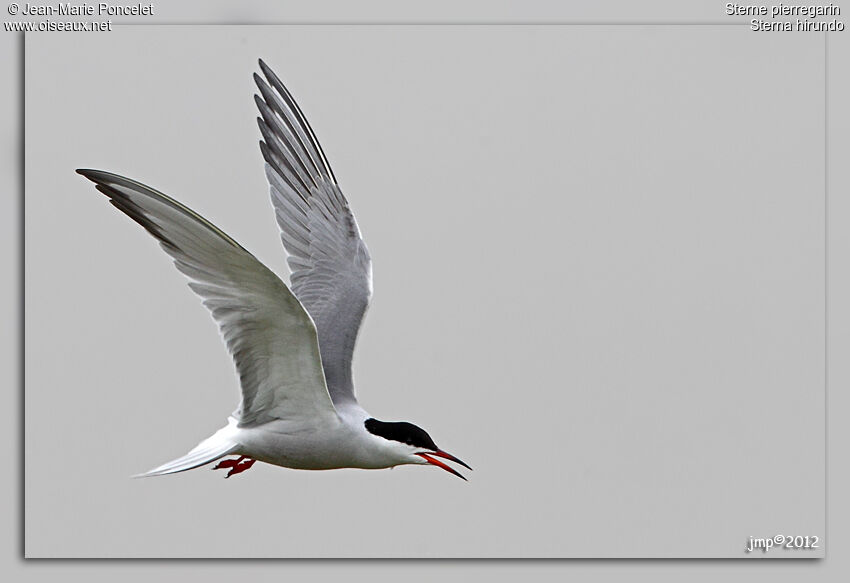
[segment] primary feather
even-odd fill
[[[357,336],[372,293],[371,259],[348,202],[342,194],[327,160],[310,126],[289,92],[274,73],[260,60],[265,80],[255,73],[254,78],[261,95],[254,97],[261,115],[258,122],[263,138],[260,145],[265,162],[271,197],[291,271],[292,291],[315,322],[328,390],[334,403],[355,402],[352,372],[352,357]]]
[[[158,191],[125,177],[97,170],[77,170],[81,174],[94,182],[116,207],[140,224],[159,241],[162,248],[172,257],[177,268],[190,279],[190,287],[199,295],[219,326],[238,371],[242,393],[240,405],[234,415],[240,427],[259,425],[274,419],[288,419],[294,416],[319,419],[337,415],[328,394],[320,361],[317,335],[311,318],[283,282],[251,254],[219,229],[185,206]]]

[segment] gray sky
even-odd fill
[[[26,544],[31,556],[739,556],[750,535],[823,534],[824,307],[823,42],[819,35],[759,36],[731,27],[133,27],[65,42],[59,35],[29,35],[27,47],[27,231]],[[169,478],[131,481],[126,477],[182,454],[219,426],[237,403],[236,375],[209,316],[153,241],[72,171],[81,166],[114,171],[152,185],[199,211],[282,275],[285,265],[262,171],[250,78],[262,56],[289,86],[311,123],[357,216],[375,263],[375,295],[355,355],[360,402],[379,419],[412,421],[475,468],[467,485],[439,471],[408,467],[387,471],[301,472],[261,465],[230,481],[202,469]]]

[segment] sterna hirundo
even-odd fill
[[[311,128],[297,104],[273,71],[261,59],[259,65],[264,77],[253,74],[261,95],[254,95],[260,114],[261,148],[273,206],[291,273],[291,289],[236,241],[194,211],[162,193],[129,178],[97,170],[79,169],[114,205],[153,235],[210,311],[235,362],[241,388],[241,402],[224,427],[183,456],[140,475],[157,476],[193,469],[230,455],[237,457],[220,461],[213,469],[228,469],[226,477],[245,471],[258,461],[290,468],[317,470],[343,468],[383,469],[405,464],[433,465],[464,478],[438,457],[470,468],[456,457],[440,449],[423,429],[407,422],[384,422],[373,418],[357,403],[352,376],[352,357],[358,332],[372,293],[372,270],[370,256],[348,203]]]

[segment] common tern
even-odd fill
[[[158,476],[194,469],[231,455],[237,457],[220,461],[213,469],[228,469],[226,477],[245,471],[258,461],[289,468],[315,470],[346,468],[382,469],[407,464],[435,466],[466,479],[439,458],[472,468],[437,446],[427,432],[411,423],[378,421],[366,412],[356,400],[352,375],[352,357],[358,332],[372,293],[372,262],[349,204],[340,189],[326,157],[302,111],[274,72],[260,59],[259,65],[264,77],[253,74],[260,94],[254,97],[259,110],[260,145],[276,218],[291,273],[291,289],[241,245],[200,215],[166,195],[129,178],[99,170],[79,169],[113,204],[156,238],[210,311],[235,362],[241,388],[241,403],[228,419],[228,424],[183,456],[139,476]]]

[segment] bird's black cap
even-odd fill
[[[392,440],[432,451],[436,451],[439,449],[430,437],[427,432],[417,426],[407,422],[385,422],[370,418],[365,421],[365,427],[370,433],[388,440]]]

